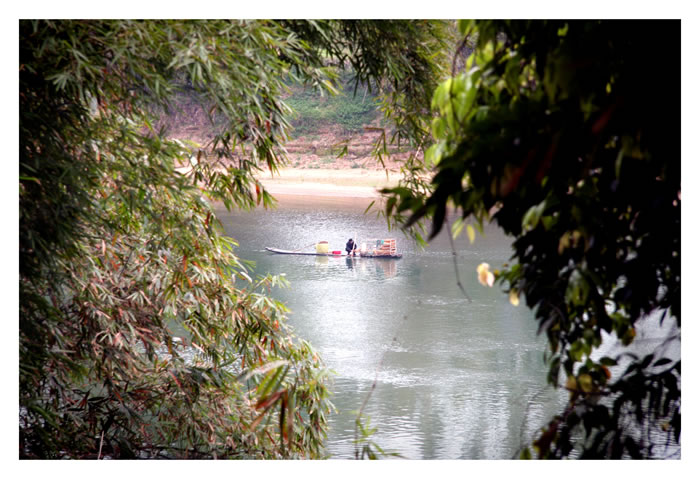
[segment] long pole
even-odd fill
[[[305,246],[304,246],[296,250],[293,251],[295,252],[299,252],[303,249],[307,248],[311,246],[313,246],[317,243],[315,242],[309,245]]]

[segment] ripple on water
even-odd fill
[[[292,310],[289,321],[298,336],[310,342],[320,353],[328,367],[337,372],[331,390],[338,413],[330,416],[328,450],[334,457],[353,458],[355,412],[367,401],[365,411],[378,431],[371,439],[387,450],[394,450],[411,459],[508,458],[521,433],[523,418],[527,418],[525,432],[538,428],[538,418],[556,409],[558,398],[540,396],[533,405],[528,402],[545,378],[541,355],[544,338],[537,338],[532,313],[524,307],[513,308],[498,288],[483,288],[476,280],[475,268],[482,260],[496,266],[511,256],[510,242],[486,228],[487,240],[480,236],[472,246],[464,237],[456,239],[456,257],[452,253],[449,240],[441,234],[423,251],[402,239],[399,243],[404,257],[397,261],[275,255],[263,249],[267,246],[294,249],[326,239],[333,249],[342,249],[349,236],[364,238],[390,236],[382,219],[362,214],[364,208],[321,208],[313,207],[281,208],[274,212],[234,213],[222,218],[226,229],[241,245],[235,251],[244,259],[256,261],[256,273],[285,274],[291,284],[289,289],[275,289],[272,293]],[[453,259],[457,260],[460,280],[470,298],[458,289]]]

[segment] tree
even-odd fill
[[[235,254],[235,240],[224,237],[211,203],[217,201],[229,208],[273,205],[273,200],[253,175],[264,165],[274,172],[283,162],[289,110],[282,99],[288,78],[333,92],[334,68],[354,65],[360,82],[376,85],[394,78],[389,101],[420,105],[419,94],[405,88],[415,70],[438,71],[429,47],[443,43],[443,22],[408,22],[134,21],[20,21],[20,385],[20,456],[48,458],[115,457],[321,457],[330,403],[328,397],[328,373],[310,345],[293,335],[286,323],[286,308],[266,295],[266,289],[285,282],[279,277],[251,278],[249,266]],[[180,96],[197,99],[211,119],[212,141],[204,147],[170,139],[160,119],[176,107]],[[379,52],[356,37],[381,39],[383,29],[393,33]],[[408,67],[393,68],[386,63],[406,58]]]
[[[432,125],[434,141],[425,154],[423,173],[433,177],[427,190],[418,190],[408,183],[387,191],[386,214],[416,231],[428,218],[432,223],[431,238],[442,229],[451,206],[460,214],[458,227],[492,221],[514,238],[513,264],[493,273],[514,301],[522,294],[549,340],[549,383],[569,389],[571,397],[564,411],[554,417],[522,456],[529,457],[533,450],[540,457],[662,457],[667,445],[680,445],[680,359],[664,357],[662,348],[640,358],[626,353],[615,357],[596,357],[604,333],[612,333],[624,346],[634,342],[637,322],[646,317],[680,323],[680,21],[479,21],[459,23],[465,46],[469,41],[475,49],[463,71],[457,71],[435,91],[432,103],[436,116]],[[630,363],[616,375],[614,366],[625,361]],[[666,340],[679,344],[680,333]],[[483,265],[479,275],[491,273]]]

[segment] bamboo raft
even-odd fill
[[[354,255],[350,255],[339,250],[329,251],[327,242],[320,242],[316,244],[316,251],[312,252],[305,252],[297,250],[287,250],[270,247],[265,247],[266,250],[276,254],[314,256],[337,257],[371,258],[382,259],[399,259],[403,255],[397,251],[395,239],[381,239],[379,240],[370,240],[362,244],[362,246]]]

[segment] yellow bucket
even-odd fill
[[[316,252],[319,253],[328,253],[329,249],[329,246],[327,241],[320,241],[320,242],[316,244]]]

